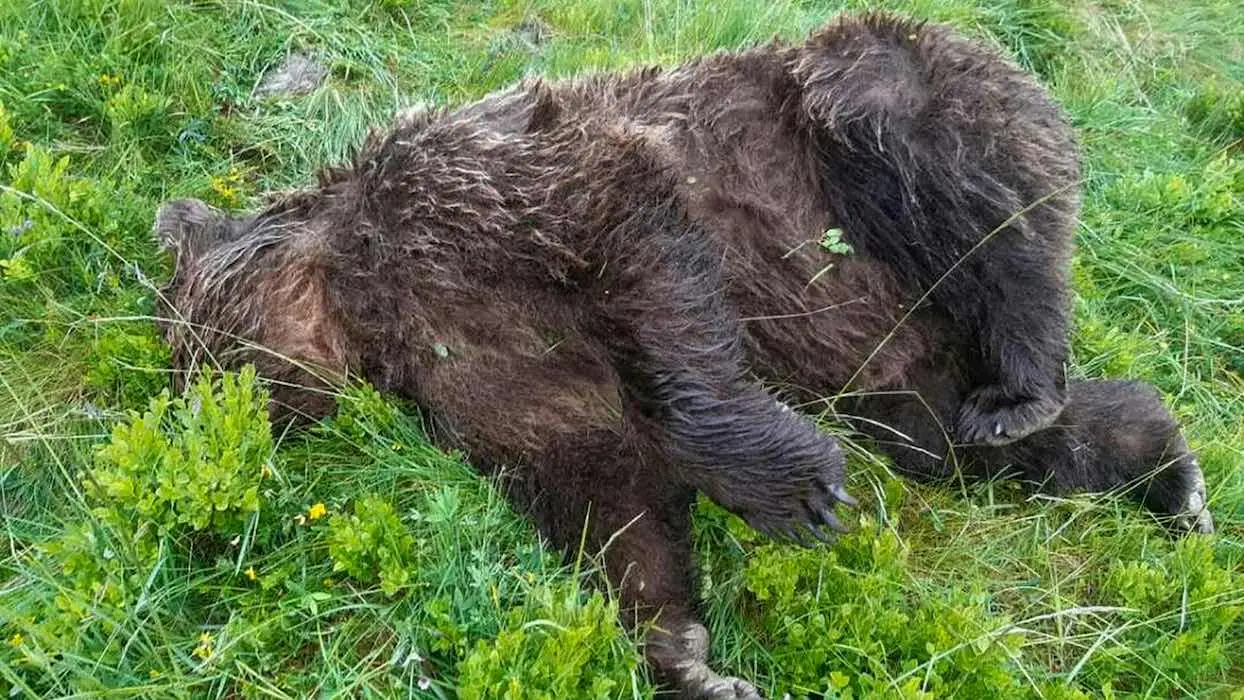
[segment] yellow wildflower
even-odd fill
[[[213,190],[221,199],[230,204],[237,203],[237,189],[230,185],[227,179],[220,177],[213,177],[211,180],[211,186]]]
[[[249,580],[254,581],[257,579],[257,573],[254,567],[251,566],[246,569],[244,573]]]
[[[193,651],[192,655],[203,660],[207,659],[212,655],[213,647],[213,638],[211,634],[207,632],[203,632],[199,637],[198,644]]]
[[[314,520],[319,519],[327,513],[327,509],[324,503],[320,502],[317,502],[310,507],[307,514],[309,520]]]
[[[237,167],[233,167],[225,174],[212,177],[210,183],[211,188],[226,206],[236,206],[242,203],[245,172]]]
[[[9,640],[9,644],[14,647],[20,647],[24,641],[24,636],[20,633],[15,633]]]

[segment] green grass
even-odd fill
[[[530,74],[558,76],[681,59],[809,31],[854,3],[811,0],[586,0],[263,3],[250,1],[0,0],[0,493],[5,545],[0,563],[0,689],[22,697],[212,696],[643,697],[654,692],[608,601],[594,593],[593,552],[562,563],[463,460],[428,447],[416,421],[364,390],[342,397],[342,415],[304,434],[268,436],[247,381],[193,387],[187,400],[148,402],[168,384],[168,355],[151,322],[154,287],[170,270],[147,234],[158,202],[177,195],[243,208],[263,191],[307,183],[315,166],[344,157],[369,126],[412,103],[458,104]],[[1244,17],[1230,0],[922,0],[886,6],[946,22],[989,40],[1039,74],[1072,114],[1086,153],[1086,200],[1075,272],[1074,374],[1144,378],[1157,383],[1203,457],[1219,534],[1173,541],[1130,501],[1032,498],[1004,483],[938,488],[903,483],[859,450],[852,489],[867,496],[856,531],[833,548],[804,550],[769,544],[708,503],[695,521],[715,660],[721,669],[755,679],[777,697],[1244,697],[1244,302]],[[295,48],[311,52],[332,69],[326,85],[304,97],[258,100],[250,92],[264,69]]]

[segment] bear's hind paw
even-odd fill
[[[988,385],[974,390],[965,400],[960,410],[957,428],[957,441],[967,444],[1003,445],[1021,439],[1050,426],[1062,411],[1066,400],[1048,395],[1033,398],[1012,398],[1004,387],[997,385]]]

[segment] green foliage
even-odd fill
[[[164,618],[159,599],[175,608],[198,593],[198,582],[170,580],[168,570],[188,567],[193,533],[210,539],[196,541],[200,547],[221,547],[255,521],[261,500],[259,490],[270,469],[273,445],[267,418],[267,394],[256,385],[254,370],[249,368],[238,375],[203,376],[180,397],[171,400],[166,391],[150,401],[147,412],[135,413],[114,428],[109,442],[96,451],[95,466],[83,478],[83,517],[63,524],[63,531],[25,556],[32,586],[20,595],[9,594],[7,613],[0,620],[22,644],[11,645],[19,654],[22,666],[35,672],[32,682],[88,690],[129,683],[124,647],[116,639],[140,633],[147,620],[134,617],[130,611],[147,609],[160,626],[185,627]],[[91,658],[98,668],[85,674],[72,663],[77,658]]]
[[[0,102],[0,164],[3,164],[9,152],[13,149],[15,136],[6,111],[2,102]]]
[[[94,222],[103,220],[106,199],[103,192],[89,181],[69,174],[69,156],[58,157],[37,146],[29,144],[23,159],[7,167],[12,190],[0,191],[0,225],[10,234],[0,250],[6,262],[4,275],[0,284],[30,291],[33,282],[40,280],[55,294],[64,295],[76,284],[89,284],[88,273],[84,268],[66,270],[66,263],[82,255],[83,246],[73,243],[78,236],[67,236],[65,212],[72,212],[71,216]],[[16,275],[17,268],[25,272]]]
[[[332,430],[356,442],[365,444],[379,440],[381,434],[397,430],[403,421],[403,417],[391,403],[385,400],[375,388],[365,384],[359,384],[348,388],[346,393],[339,402],[339,411],[330,419]]]
[[[57,354],[83,366],[79,384],[96,402],[127,407],[142,406],[147,398],[166,385],[161,369],[167,365],[167,350],[162,347],[154,324],[144,317],[152,311],[153,287],[143,269],[155,268],[146,221],[135,224],[140,205],[122,186],[77,175],[70,155],[58,156],[34,143],[26,145],[20,158],[4,166],[10,181],[0,186],[0,307],[8,312],[0,324],[0,341],[27,352],[55,345]],[[124,321],[95,322],[99,316],[125,317]]]
[[[86,483],[86,494],[105,506],[95,509],[96,516],[117,525],[151,523],[159,532],[173,532],[185,527],[195,531],[209,530],[223,536],[236,536],[259,509],[262,483],[271,470],[268,464],[273,447],[267,415],[267,393],[256,386],[254,370],[248,367],[239,375],[201,376],[185,396],[170,400],[166,391],[151,401],[147,411],[114,428],[110,443],[99,450],[96,466]]]
[[[506,613],[504,629],[493,639],[480,640],[459,664],[460,675],[458,693],[461,700],[555,700],[561,698],[579,698],[598,700],[630,696],[630,688],[621,681],[636,672],[636,659],[628,644],[621,644],[616,632],[618,609],[598,591],[583,600],[577,586],[562,584],[555,587],[539,586],[529,592],[527,601]]]
[[[1158,214],[1201,227],[1211,227],[1240,219],[1240,198],[1244,192],[1244,164],[1224,153],[1206,163],[1194,184],[1182,173],[1158,173],[1148,170],[1137,180],[1119,184],[1107,191],[1106,196],[1117,211],[1136,211],[1149,214]]]
[[[839,255],[849,255],[853,252],[853,248],[843,237],[843,231],[839,228],[828,228],[823,233],[819,243],[822,250]]]
[[[1075,54],[1066,50],[1085,34],[1083,20],[1076,14],[1073,4],[1060,0],[1004,0],[983,7],[982,19],[992,35],[1011,51],[1021,65],[1046,80],[1056,77],[1066,69],[1068,61],[1075,61]]]
[[[1165,696],[1187,695],[1192,688],[1217,688],[1239,668],[1232,655],[1243,627],[1240,614],[1244,600],[1239,563],[1210,538],[1167,540],[1140,523],[1123,527],[1091,511],[1060,518],[1022,520],[913,500],[910,486],[905,500],[893,491],[901,482],[881,477],[876,508],[887,514],[893,528],[879,527],[866,515],[858,531],[839,540],[832,549],[800,550],[758,543],[733,516],[723,521],[711,507],[702,519],[701,540],[709,540],[710,614],[718,637],[755,639],[756,649],[741,648],[739,662],[754,678],[768,675],[771,694],[798,697],[1078,697],[1153,692]],[[722,529],[742,541],[741,576],[722,576]],[[1072,540],[1059,535],[1073,522],[1081,532]],[[924,530],[919,527],[932,516],[939,525]],[[987,497],[977,492],[967,496],[979,502]]]
[[[499,677],[528,691],[631,697],[636,691],[634,647],[617,626],[617,609],[600,594],[584,595],[493,488],[479,480],[462,461],[435,450],[409,420],[367,386],[345,391],[338,418],[322,425],[290,452],[317,455],[306,462],[284,460],[274,449],[266,414],[268,398],[249,369],[239,375],[203,376],[176,399],[162,393],[115,427],[109,441],[98,450],[77,509],[8,565],[22,568],[27,584],[0,591],[0,674],[33,695],[129,688],[156,696],[195,696],[223,682],[245,697],[256,697],[267,682],[297,695],[366,692],[387,696],[454,689],[461,683],[487,691]],[[332,516],[317,496],[326,494],[351,508]],[[391,501],[374,495],[399,483],[410,485]],[[513,659],[483,654],[499,644],[515,651]],[[360,665],[380,670],[361,679],[353,674]],[[330,659],[324,664],[305,664],[310,652]],[[242,680],[255,674],[269,680],[257,686]]]
[[[165,389],[167,383],[161,368],[167,367],[169,362],[169,348],[146,326],[110,324],[101,327],[94,340],[93,364],[85,371],[84,382],[86,387],[98,395],[116,397],[121,405],[141,405],[148,398]]]
[[[1231,639],[1233,630],[1239,630],[1244,603],[1239,597],[1240,578],[1216,564],[1213,546],[1203,538],[1187,538],[1159,555],[1113,562],[1102,586],[1102,597],[1105,602],[1125,608],[1121,616],[1124,624],[1144,630],[1107,646],[1089,669],[1089,673],[1113,681],[1115,688],[1143,689],[1157,694],[1178,695],[1189,687],[1227,672],[1235,663]],[[1142,655],[1157,667],[1157,677],[1150,680],[1149,673],[1135,678],[1127,662]]]
[[[1210,138],[1218,140],[1225,144],[1231,144],[1244,139],[1244,89],[1237,81],[1225,85],[1217,80],[1211,80],[1199,88],[1185,105],[1184,113],[1189,122]]]
[[[13,654],[7,661],[24,669],[29,680],[38,687],[63,684],[79,690],[99,690],[120,681],[117,675],[108,671],[120,663],[123,649],[114,640],[132,631],[125,611],[132,609],[147,589],[152,568],[161,560],[159,548],[143,533],[133,541],[106,526],[87,522],[68,526],[63,534],[29,557],[27,565],[41,589],[36,597],[8,595],[3,621]],[[96,675],[74,674],[64,663],[66,658],[91,658],[100,668]]]
[[[172,102],[170,98],[132,84],[125,84],[106,98],[103,107],[104,116],[108,123],[114,140],[135,139],[147,150],[157,150],[169,147],[176,132],[171,128],[175,123],[168,115]]]
[[[820,692],[829,697],[849,698],[893,694],[903,697],[1014,697],[1021,690],[1011,662],[1024,640],[1005,619],[991,614],[988,596],[981,591],[958,589],[916,597],[909,589],[909,552],[892,531],[867,528],[842,540],[830,551],[818,549],[793,552],[770,545],[760,547],[747,558],[744,574],[747,588],[763,605],[762,640],[778,662],[785,683],[805,694]]]
[[[379,580],[382,591],[391,596],[410,580],[410,568],[414,559],[414,542],[389,503],[374,495],[367,495],[355,502],[352,515],[334,515],[330,522],[328,545],[334,571],[343,571],[364,584]]]

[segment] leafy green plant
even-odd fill
[[[150,397],[167,388],[166,374],[161,371],[169,363],[169,348],[146,326],[131,324],[107,324],[100,328],[95,340],[93,362],[84,375],[86,387],[100,395],[115,397],[123,406],[142,405]]]
[[[329,522],[328,544],[335,571],[343,571],[364,584],[379,580],[382,590],[391,596],[410,580],[410,569],[414,559],[414,541],[396,514],[391,504],[376,495],[366,495],[355,502],[352,515],[334,515]]]
[[[1089,669],[1090,673],[1112,679],[1116,688],[1140,688],[1142,682],[1148,691],[1165,694],[1179,694],[1186,685],[1215,677],[1231,668],[1235,661],[1229,640],[1233,630],[1240,630],[1244,604],[1238,597],[1239,579],[1216,563],[1213,544],[1203,538],[1185,538],[1163,553],[1140,558],[1112,562],[1101,587],[1104,601],[1119,606],[1125,625],[1133,625],[1144,631],[1130,636],[1125,647],[1122,643],[1109,644],[1100,660],[1100,666]],[[1162,672],[1156,679],[1133,679],[1127,662],[1133,660],[1139,653],[1150,659]]]
[[[164,614],[153,598],[171,599],[172,607],[197,594],[197,585],[168,581],[168,569],[185,568],[196,541],[187,535],[207,536],[206,545],[224,546],[257,520],[262,483],[269,478],[273,445],[267,417],[267,393],[257,385],[253,367],[238,374],[203,375],[179,397],[171,399],[166,391],[151,400],[145,413],[134,412],[114,428],[109,442],[97,449],[95,463],[82,479],[86,518],[64,524],[63,531],[27,554],[33,589],[10,600],[0,624],[13,629],[23,664],[42,672],[44,681],[60,678],[76,689],[99,689],[122,681],[130,670],[125,663],[125,648],[115,640],[138,632],[144,622],[131,611],[152,608],[151,616]],[[93,658],[97,670],[86,675],[76,674],[66,658]]]
[[[2,164],[13,147],[15,136],[6,111],[2,102],[0,102],[0,164]]]
[[[165,384],[158,371],[167,364],[167,351],[161,345],[154,323],[147,319],[153,308],[153,285],[144,270],[155,270],[146,222],[135,224],[142,203],[122,186],[77,175],[72,159],[33,144],[25,146],[19,158],[3,165],[10,179],[0,189],[0,305],[8,312],[0,328],[0,340],[27,351],[50,345],[68,363],[81,363],[80,385],[95,403],[123,407],[139,407]],[[125,320],[99,321],[100,317],[118,317]]]
[[[112,138],[116,140],[132,139],[142,144],[148,152],[166,148],[171,144],[176,122],[167,114],[173,102],[170,98],[147,90],[131,83],[125,83],[106,98],[103,111],[112,131]]]
[[[41,685],[63,683],[81,690],[104,688],[119,680],[106,670],[119,664],[123,649],[112,641],[129,631],[125,611],[133,607],[141,598],[153,566],[160,560],[159,546],[147,535],[131,540],[107,526],[86,522],[68,526],[63,534],[29,556],[28,568],[41,588],[36,596],[7,597],[6,612],[0,617],[20,666],[33,672],[31,682]],[[66,657],[94,658],[100,669],[95,676],[73,678],[70,669],[62,663]]]
[[[842,539],[831,552],[819,549],[794,552],[770,545],[761,546],[747,558],[744,576],[748,590],[763,604],[765,644],[778,659],[790,689],[842,698],[894,694],[903,697],[1012,697],[1021,690],[1011,671],[1011,660],[1021,647],[1022,637],[1010,630],[1006,620],[990,614],[987,597],[966,589],[914,600],[908,588],[909,552],[893,532],[870,527]]]
[[[842,229],[838,228],[828,228],[823,233],[819,243],[820,248],[825,251],[839,255],[849,255],[853,252],[853,248],[844,238],[844,233]]]
[[[236,536],[260,508],[259,490],[271,472],[268,464],[273,448],[264,390],[256,384],[254,369],[249,367],[238,374],[202,375],[185,396],[171,399],[166,391],[151,401],[144,414],[132,413],[129,421],[114,428],[110,442],[99,450],[95,467],[86,482],[87,494],[100,504],[94,511],[98,517],[114,523],[149,524],[162,532],[209,530],[223,536]]]
[[[28,145],[23,159],[7,166],[12,188],[0,192],[0,225],[9,235],[0,238],[0,256],[6,261],[0,284],[28,290],[36,279],[49,287],[53,293],[65,294],[72,283],[86,281],[74,278],[80,270],[66,270],[67,264],[75,259],[75,247],[64,231],[66,222],[54,211],[63,207],[89,220],[102,217],[104,196],[87,181],[69,174],[70,162],[68,156],[56,157],[51,153],[34,145]]]
[[[1189,121],[1209,137],[1228,143],[1244,138],[1244,90],[1238,82],[1224,84],[1217,80],[1211,80],[1199,88],[1187,102],[1184,109],[1184,114]]]
[[[630,684],[620,681],[635,673],[636,662],[629,645],[620,637],[617,627],[617,607],[597,591],[583,600],[577,586],[563,584],[555,587],[540,586],[529,592],[527,603],[508,611],[504,628],[495,639],[480,640],[459,665],[460,675],[458,693],[461,700],[481,700],[495,698],[507,700],[554,700],[560,698],[580,698],[596,700],[631,696]]]

